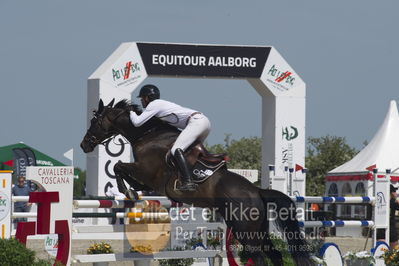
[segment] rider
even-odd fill
[[[190,172],[186,160],[184,156],[184,152],[194,141],[199,140],[203,142],[210,132],[210,122],[206,116],[199,112],[176,104],[165,100],[160,100],[160,91],[156,86],[148,84],[143,86],[140,91],[138,98],[141,98],[142,107],[146,109],[139,115],[132,111],[130,113],[130,120],[132,121],[133,125],[137,127],[142,125],[147,121],[154,116],[182,130],[171,149],[171,153],[174,157],[181,175],[180,176],[180,180],[181,186],[177,188],[181,191],[195,191],[197,186],[192,182]]]

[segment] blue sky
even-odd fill
[[[398,70],[399,66],[398,1],[341,0],[331,1],[304,0],[288,1],[177,0],[157,1],[52,0],[22,1],[0,0],[0,78],[2,126],[0,133],[0,146],[11,144],[22,141],[68,164],[62,154],[73,147],[75,151],[75,165],[85,168],[85,156],[78,146],[86,130],[86,80],[106,58],[123,42],[136,41],[247,45],[273,45],[307,84],[306,129],[307,136],[320,137],[328,134],[345,137],[351,146],[361,149],[363,141],[370,140],[382,122],[391,100],[399,100]],[[261,136],[260,98],[247,81],[206,79],[152,79],[147,82],[156,83],[161,88],[163,97],[188,107],[202,111],[210,117],[212,124],[212,131],[208,139],[209,144],[223,143],[225,133],[231,133],[233,138]]]

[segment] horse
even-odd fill
[[[114,169],[118,189],[132,199],[135,195],[128,190],[123,180],[136,190],[152,190],[173,200],[199,207],[214,210],[222,216],[227,226],[235,238],[245,249],[256,265],[266,265],[265,258],[268,257],[274,265],[283,265],[282,255],[273,245],[269,231],[269,225],[272,221],[286,240],[292,257],[297,265],[314,265],[307,248],[307,244],[298,225],[295,204],[286,194],[275,190],[259,188],[238,174],[228,171],[227,167],[221,167],[210,177],[198,185],[196,192],[183,192],[176,189],[177,171],[166,160],[167,154],[180,132],[178,129],[154,117],[138,128],[130,122],[129,112],[134,110],[138,115],[142,112],[140,107],[125,100],[120,101],[114,105],[114,99],[106,106],[101,99],[98,108],[90,122],[90,126],[81,143],[82,150],[86,153],[92,152],[97,145],[101,145],[116,135],[121,135],[130,142],[133,152],[134,162],[119,162],[115,164]],[[289,218],[279,214],[283,209],[285,213],[290,212]]]

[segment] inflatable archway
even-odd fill
[[[262,175],[261,184],[263,188],[268,187],[272,182],[272,188],[287,192],[288,178],[288,169],[293,169],[296,164],[303,166],[305,154],[305,107],[306,85],[302,80],[281,56],[273,46],[243,46],[188,44],[130,42],[121,44],[107,60],[88,78],[88,90],[87,118],[89,124],[92,114],[92,110],[96,109],[100,98],[107,102],[114,98],[118,100],[131,97],[131,93],[137,89],[147,77],[202,78],[241,79],[247,80],[262,98]],[[87,155],[87,193],[94,195],[103,195],[108,186],[115,185],[113,177],[113,166],[119,159],[126,162],[130,160],[130,147],[123,144],[122,140],[116,138],[117,145],[110,143],[104,147],[100,146],[93,152]],[[291,192],[296,195],[305,195],[305,174],[301,172],[293,172]],[[273,174],[269,174],[269,165],[274,165]],[[271,175],[273,180],[269,180]]]

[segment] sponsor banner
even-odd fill
[[[45,249],[50,256],[55,257],[57,257],[56,256],[58,249],[58,235],[56,234],[51,234],[47,235],[44,241],[45,243]]]
[[[29,164],[28,156],[26,154],[21,148],[14,148],[12,151],[14,155],[14,170],[15,176],[19,177],[20,176],[26,176],[26,168]]]
[[[128,92],[132,92],[147,76],[146,71],[139,52],[135,43],[124,43],[105,62],[91,75],[90,79],[100,79],[111,85],[111,87],[120,89],[124,90]]]
[[[176,44],[142,43],[137,43],[138,47],[147,72],[150,75],[183,76],[195,76],[202,77],[206,76],[215,77],[256,78],[260,77],[271,49],[271,47],[230,46],[202,45]]]
[[[26,173],[26,179],[32,181],[35,191],[41,191],[52,192],[54,191],[59,192],[59,203],[51,203],[51,211],[50,232],[54,232],[55,220],[68,220],[69,228],[71,228],[72,212],[72,204],[68,204],[73,201],[73,192],[74,170],[71,166],[48,167],[34,166],[28,166]]]
[[[386,212],[389,207],[390,195],[388,194],[390,183],[390,176],[388,175],[382,174],[384,175],[378,175],[376,183],[375,193],[376,197],[375,212],[375,226],[386,226],[389,222],[389,213]]]
[[[5,238],[10,238],[11,226],[11,179],[12,171],[0,171],[0,227],[0,238],[4,239]]]
[[[104,196],[107,184],[111,183],[116,186],[115,175],[113,169],[115,164],[120,160],[124,162],[128,162],[131,161],[131,149],[129,144],[121,136],[117,136],[113,139],[112,139],[103,145],[99,145],[95,150],[87,155],[87,177],[86,194]],[[105,105],[109,104],[114,98],[116,103],[123,99],[131,99],[131,92],[127,91],[127,89],[134,90],[136,83],[125,89],[115,89],[109,81],[99,80],[89,80],[88,85],[87,125],[87,127],[90,127],[90,121],[93,117],[93,111],[98,109],[99,100],[102,99]],[[112,66],[117,64],[114,62],[107,62],[104,63],[106,67],[101,66],[99,69],[106,69],[104,76],[109,79],[110,77],[108,70],[112,71]],[[118,54],[126,54],[126,50],[133,49],[129,46],[127,49],[123,44],[119,49],[124,50]],[[92,218],[106,223],[109,223],[109,219],[101,218]],[[99,74],[97,70],[89,79],[95,79],[95,76]]]
[[[0,221],[2,221],[6,216],[7,218],[10,211],[10,200],[9,195],[2,191],[0,191]]]
[[[258,181],[258,170],[254,169],[227,169],[230,171],[238,174],[244,177],[249,180],[249,181],[253,183],[257,181]]]
[[[95,182],[97,184],[97,188],[95,190],[96,195],[104,196],[108,188],[107,186],[110,182],[114,186],[116,186],[115,175],[113,168],[118,161],[129,162],[131,161],[131,148],[129,143],[120,135],[119,135],[114,138],[107,141],[104,145],[100,145],[97,147],[98,151],[98,157],[95,166],[96,170],[90,174],[97,173],[92,177],[99,180]],[[115,103],[122,99],[131,99],[131,94],[127,92],[120,90],[117,92],[112,92],[112,90],[106,89],[103,85],[100,92],[100,96],[107,104],[111,99],[115,98]],[[108,219],[102,218],[98,218],[99,222],[101,220],[106,223],[108,223]],[[89,190],[93,191],[92,188]]]
[[[274,47],[270,53],[270,54],[262,74],[261,79],[265,84],[276,96],[284,94],[285,95],[303,97],[305,96],[305,84],[301,79],[282,57],[277,51]]]
[[[36,160],[37,164],[41,165],[42,166],[54,166],[54,163],[50,161],[40,160]]]
[[[46,238],[45,245],[45,249],[48,250],[49,254],[55,254],[58,247],[58,239],[51,235],[55,233],[55,222],[61,220],[67,220],[70,235],[70,239],[71,242],[72,216],[73,208],[71,203],[73,200],[73,192],[74,170],[72,166],[45,167],[39,166],[30,166],[26,168],[26,177],[33,185],[34,191],[41,192],[58,192],[59,196],[59,202],[55,203],[51,203],[50,216],[50,228],[48,237]],[[69,257],[70,259],[71,249],[69,249]],[[70,241],[69,247],[72,245]]]
[[[305,158],[305,99],[297,98],[290,98],[282,97],[277,100],[276,110],[275,157],[275,175],[281,177],[285,177],[289,180],[289,174],[287,170],[291,168],[295,169],[295,165],[299,165],[304,166]],[[304,180],[305,174],[300,171],[294,171],[292,174],[292,191],[296,191],[301,195],[305,194],[304,188],[305,184],[303,181],[297,183],[296,180]],[[294,112],[289,110],[296,110]]]
[[[122,136],[117,136],[115,139],[107,142],[104,147],[98,147],[99,151],[97,161],[98,165],[96,166],[98,175],[98,177],[96,176],[93,178],[98,178],[98,186],[96,190],[97,195],[104,196],[109,187],[117,186],[116,181],[116,177],[113,169],[116,163],[120,160],[124,162],[128,162],[131,161],[130,154],[131,149],[128,143],[124,142]]]
[[[25,154],[26,154],[28,161],[28,166],[36,166],[36,157],[34,153],[31,149],[27,148],[24,148],[22,149]]]

